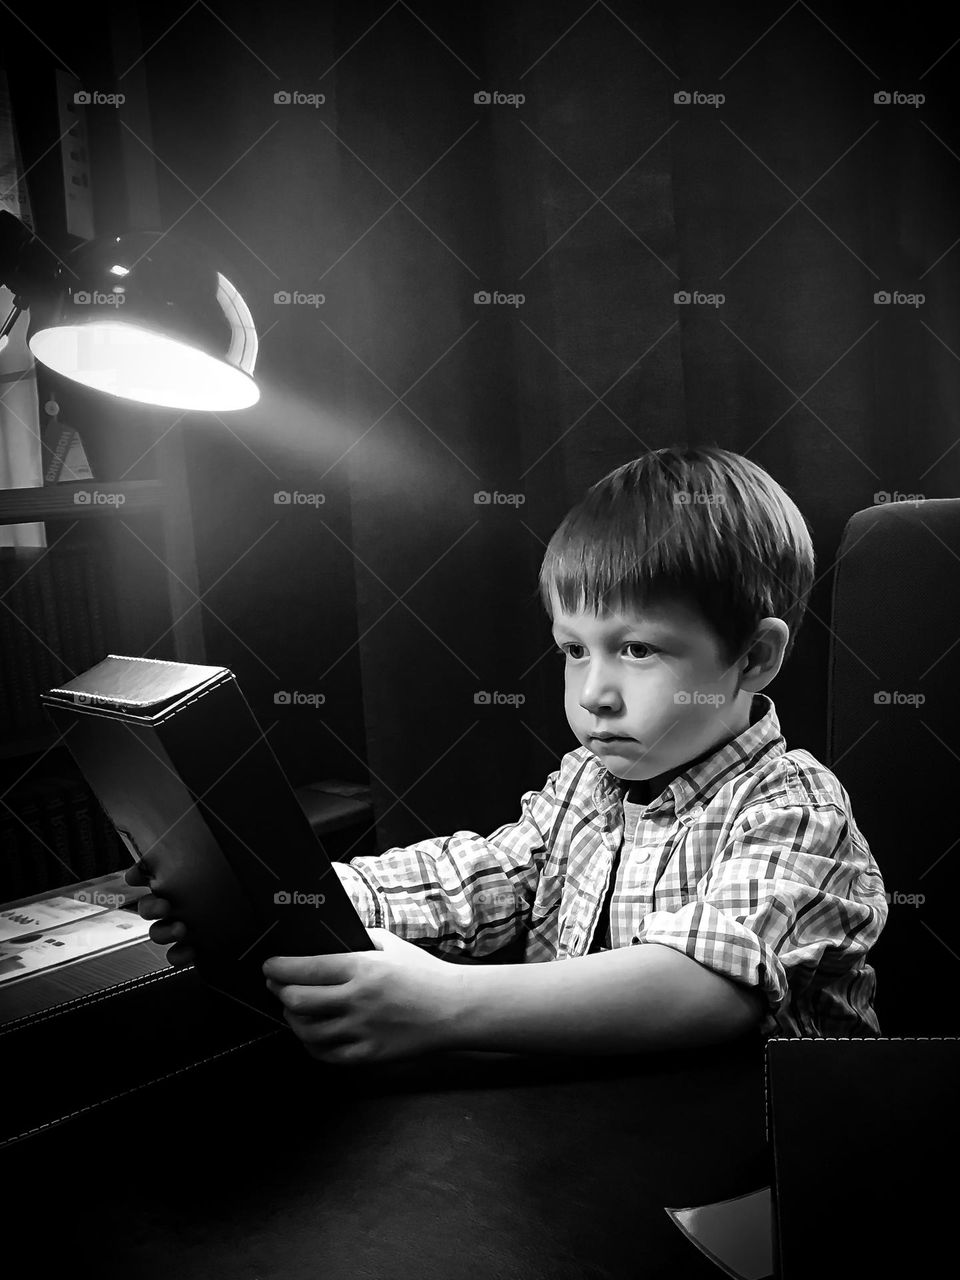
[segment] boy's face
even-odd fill
[[[615,613],[601,619],[591,612],[566,614],[554,597],[553,636],[565,654],[565,712],[574,734],[615,776],[625,779],[651,779],[700,755],[740,734],[748,725],[755,680],[749,690],[736,687],[744,661],[728,666],[717,636],[694,608],[679,601],[646,610],[644,614]]]

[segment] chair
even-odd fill
[[[828,690],[827,763],[850,794],[854,816],[878,863],[890,903],[888,921],[870,957],[877,976],[876,1009],[882,1035],[950,1035],[960,1032],[960,1019],[955,992],[960,980],[960,933],[954,921],[960,878],[960,822],[950,804],[960,793],[960,498],[895,502],[858,511],[849,519],[841,538],[833,590]]]

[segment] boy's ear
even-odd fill
[[[779,672],[790,636],[790,628],[784,620],[774,617],[766,617],[758,625],[746,654],[746,665],[742,668],[738,686],[753,692],[761,691]]]

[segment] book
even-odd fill
[[[25,613],[24,595],[19,580],[23,572],[23,548],[2,548],[1,558],[4,607],[3,612],[4,633],[3,640],[5,661],[3,675],[10,703],[7,731],[10,736],[29,734],[32,709],[30,676],[32,665],[32,651],[31,638],[24,623]]]
[[[0,902],[8,902],[25,896],[28,891],[21,888],[23,881],[20,863],[19,823],[12,810],[5,805],[0,808]]]
[[[131,865],[131,857],[116,831],[115,827],[95,796],[93,798],[94,836],[97,844],[99,865],[97,874],[107,874],[113,871],[126,868]]]
[[[22,548],[21,573],[18,584],[23,612],[23,623],[27,638],[28,664],[26,674],[27,703],[25,728],[30,735],[41,735],[48,726],[40,700],[40,693],[50,687],[48,680],[51,669],[45,631],[39,574],[46,548]]]
[[[20,820],[21,868],[27,879],[27,886],[23,893],[40,893],[53,886],[49,882],[49,874],[46,843],[43,835],[39,801],[36,796],[27,793],[18,804],[12,805]]]
[[[56,418],[51,418],[43,429],[42,436],[44,459],[44,484],[49,485],[64,481],[92,479],[93,475],[84,449],[79,431]]]
[[[42,634],[46,642],[46,662],[41,682],[43,691],[60,685],[64,679],[70,678],[62,658],[62,650],[56,593],[53,578],[53,564],[48,553],[36,567],[40,598],[40,607],[43,626]],[[45,729],[49,729],[49,721],[44,714],[43,722]]]
[[[83,600],[79,582],[80,569],[78,562],[77,547],[52,551],[54,588],[58,607],[59,628],[61,641],[60,657],[65,668],[64,677],[70,679],[87,668],[88,647],[85,642],[86,630]]]
[[[104,633],[104,623],[102,569],[100,559],[95,557],[90,548],[85,548],[81,560],[84,601],[87,621],[89,644],[89,660],[80,670],[85,670],[87,666],[100,662],[106,656],[107,648]]]
[[[48,854],[49,882],[51,886],[74,882],[78,879],[76,854],[71,841],[67,815],[69,793],[63,779],[55,776],[37,781],[41,803]]]
[[[100,874],[100,869],[91,805],[93,798],[83,779],[79,779],[71,791],[68,812],[76,867],[79,879],[90,879]]]
[[[291,786],[233,675],[228,668],[112,655],[44,700],[56,726],[67,733],[65,743],[93,791],[132,850],[142,851],[152,875],[161,882],[190,934],[201,978],[257,1007],[264,994],[261,965],[269,955],[313,955],[372,950],[370,935],[317,840]]]

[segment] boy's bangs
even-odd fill
[[[677,539],[677,529],[666,523],[660,528],[648,509],[643,519],[623,519],[613,538],[592,527],[596,523],[583,512],[575,527],[568,529],[560,546],[549,549],[541,577],[545,605],[551,610],[554,597],[568,614],[587,610],[603,618],[614,612],[640,612],[673,596],[692,595],[696,590],[696,582],[690,570],[690,553],[681,551],[683,539]]]

